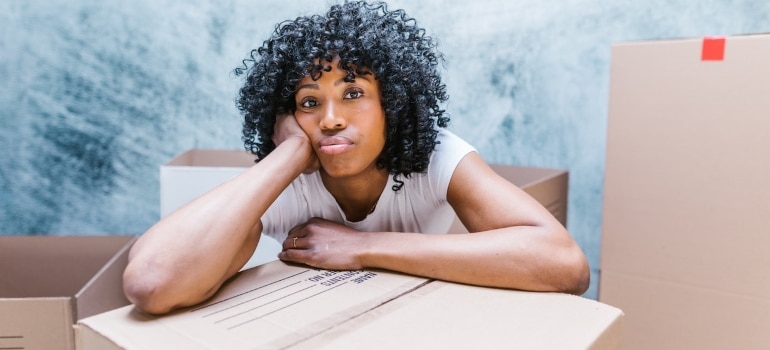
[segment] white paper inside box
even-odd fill
[[[127,251],[135,237],[131,236],[2,236],[0,240],[0,349],[74,349],[74,336],[72,326],[79,319],[129,304],[122,291],[122,272],[126,265]]]

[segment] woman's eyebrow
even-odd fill
[[[360,78],[366,81],[371,83],[372,82],[368,75],[372,75],[370,74],[359,74],[354,76],[354,80]],[[350,83],[355,81],[350,82],[346,81],[347,77],[343,77],[334,82],[334,86],[337,86],[344,83]]]
[[[295,91],[298,91],[304,88],[314,89],[315,90],[319,90],[320,88],[318,84],[316,83],[306,83],[308,84],[299,85]],[[361,78],[362,79],[368,82],[372,81],[369,76],[371,74],[360,74],[355,77],[355,79]],[[344,83],[349,83],[347,82],[346,81],[346,77],[344,77],[337,80],[333,83],[334,87]]]
[[[304,84],[298,87],[295,91],[298,91],[304,88],[315,89],[313,90],[318,90],[320,89],[318,84],[316,83],[307,83],[309,84]]]

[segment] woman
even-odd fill
[[[245,117],[243,136],[247,148],[257,156],[257,163],[247,171],[179,209],[150,228],[132,248],[124,278],[126,296],[139,308],[157,314],[204,301],[249,260],[263,232],[284,241],[279,259],[334,270],[377,268],[468,284],[536,291],[556,291],[580,294],[587,289],[589,273],[585,256],[563,226],[533,198],[495,173],[468,144],[443,128],[450,122],[438,105],[448,99],[436,69],[443,56],[435,50],[435,42],[402,11],[390,11],[382,3],[349,2],[334,6],[323,16],[302,17],[279,24],[272,36],[235,73],[247,75],[237,104]],[[442,235],[448,228],[455,212],[472,234]]]

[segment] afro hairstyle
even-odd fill
[[[250,57],[243,61],[243,66],[233,70],[237,76],[246,75],[244,84],[235,103],[244,116],[242,137],[246,150],[256,155],[257,162],[277,147],[272,140],[276,116],[282,113],[292,113],[296,110],[295,93],[298,82],[307,76],[317,79],[332,68],[321,64],[338,58],[339,68],[348,72],[347,80],[354,80],[357,74],[365,74],[362,68],[368,69],[378,81],[386,120],[386,144],[376,162],[378,167],[387,169],[397,183],[392,189],[397,192],[403,184],[400,176],[410,177],[413,172],[426,172],[430,157],[437,143],[438,127],[447,127],[449,118],[439,104],[445,102],[448,96],[437,69],[439,63],[443,63],[443,54],[437,50],[437,42],[402,10],[390,11],[384,2],[347,1],[343,4],[333,5],[325,15],[304,16],[277,24],[271,37],[258,48],[251,51]]]

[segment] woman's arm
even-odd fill
[[[140,237],[129,253],[129,263],[123,275],[125,296],[139,308],[154,314],[165,313],[173,309],[198,303],[213,295],[226,280],[238,271],[251,257],[259,240],[262,228],[260,218],[276,198],[300,173],[314,165],[315,157],[306,135],[296,125],[291,117],[290,129],[299,133],[276,131],[276,137],[285,140],[269,155],[243,173],[182,207],[157,223]]]
[[[358,232],[338,224],[316,219],[296,228],[284,243],[284,249],[279,258],[299,262],[322,268],[339,269],[382,268],[416,275],[469,284],[536,291],[553,291],[581,294],[587,289],[590,275],[585,255],[566,230],[542,205],[516,186],[498,175],[475,153],[470,153],[460,162],[451,179],[448,191],[448,200],[471,234],[430,235],[407,233],[376,233]],[[294,237],[300,237],[295,241],[299,249],[293,249]]]

